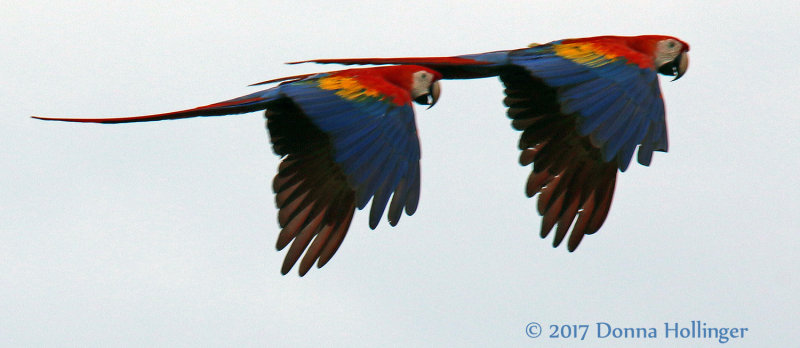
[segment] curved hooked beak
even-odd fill
[[[676,77],[671,81],[675,81],[684,75],[688,68],[689,62],[688,53],[682,52],[672,61],[662,65],[658,70],[659,73],[670,76],[674,76]]]
[[[421,95],[413,100],[420,105],[429,105],[428,110],[435,105],[438,100],[441,93],[441,89],[440,85],[438,81],[435,81],[430,87],[428,93]]]

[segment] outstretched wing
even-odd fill
[[[654,150],[667,151],[665,114],[655,70],[641,54],[622,46],[600,42],[570,41],[566,40],[509,52],[511,66],[499,76],[506,86],[508,113],[515,128],[523,131],[519,144],[522,151],[520,161],[522,165],[534,164],[526,186],[527,196],[538,194],[538,211],[542,216],[541,235],[544,239],[557,224],[553,245],[558,247],[572,226],[567,250],[574,251],[584,236],[596,232],[603,224],[610,208],[618,169],[624,171],[628,166],[634,151],[641,144],[638,157],[641,164],[649,165]]]
[[[273,182],[282,230],[277,241],[277,249],[282,249],[291,243],[281,271],[286,274],[305,252],[299,271],[303,276],[315,262],[321,268],[333,255],[343,240],[350,224],[355,208],[362,209],[372,200],[370,211],[370,228],[376,228],[388,204],[388,219],[391,225],[396,225],[404,209],[409,216],[415,212],[419,198],[420,147],[409,93],[378,77],[366,75],[329,74],[318,78],[289,83],[279,87],[286,99],[282,104],[271,107],[267,113],[267,125],[276,153],[285,157]]]
[[[613,195],[617,170],[614,163],[603,161],[601,151],[591,143],[589,137],[580,135],[576,130],[579,119],[574,115],[562,113],[555,89],[546,85],[542,81],[523,72],[509,70],[499,76],[506,87],[505,92],[507,96],[504,101],[508,108],[508,114],[515,129],[523,131],[519,144],[521,165],[534,164],[526,185],[526,193],[530,198],[538,193],[538,213],[543,216],[541,224],[541,237],[545,238],[556,224],[558,225],[553,243],[554,247],[560,245],[572,225],[572,231],[568,243],[568,250],[573,251],[578,246],[584,235],[596,232],[602,225],[608,213]]]
[[[626,170],[637,146],[641,145],[638,155],[639,163],[649,166],[653,151],[667,151],[667,134],[664,105],[655,68],[652,59],[616,41],[595,39],[586,41],[578,40],[565,40],[510,52],[509,57],[512,65],[524,68],[527,73],[555,90],[561,113],[577,116],[576,130],[580,136],[588,136],[593,146],[601,149],[602,161],[615,162],[621,171]]]

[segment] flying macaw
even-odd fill
[[[281,250],[291,243],[280,272],[287,274],[305,252],[299,268],[300,277],[305,275],[314,263],[320,268],[327,263],[338,249],[348,231],[355,208],[363,209],[372,198],[369,225],[374,229],[378,224],[388,203],[387,221],[394,227],[398,222],[404,209],[408,216],[416,211],[420,193],[420,148],[412,103],[434,106],[440,94],[440,73],[424,66],[400,65],[346,70],[281,78],[260,83],[283,82],[278,86],[233,99],[192,109],[160,114],[120,118],[67,118],[33,117],[44,120],[99,123],[123,123],[237,114],[265,110],[266,123],[274,152],[283,158],[273,182],[281,231],[277,240],[277,249]]]
[[[649,166],[654,151],[667,151],[667,132],[664,107],[657,74],[675,76],[674,82],[687,71],[689,44],[671,36],[646,35],[634,37],[608,36],[559,40],[544,44],[532,44],[527,48],[448,57],[319,59],[292,63],[387,64],[415,64],[436,70],[446,79],[466,79],[498,76],[505,86],[507,112],[515,129],[522,131],[519,146],[521,151],[520,163],[524,166],[534,163],[526,188],[527,197],[532,197],[538,193],[538,213],[543,216],[540,235],[544,239],[557,224],[553,245],[557,247],[573,226],[567,245],[569,252],[576,249],[584,235],[596,233],[605,221],[612,201],[617,172],[626,170],[637,147],[639,164]]]

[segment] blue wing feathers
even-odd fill
[[[373,169],[361,168],[364,166],[377,166],[382,164],[373,157],[376,152],[382,156],[386,156],[392,153],[394,148],[401,148],[398,142],[408,138],[402,134],[402,129],[387,124],[386,120],[382,120],[373,122],[377,125],[372,132],[363,135],[364,145],[356,151],[363,151],[364,153],[360,155],[358,161],[348,163],[348,167],[352,167],[355,173],[359,173],[356,177],[357,182],[361,182],[366,179],[365,175],[374,171]],[[350,145],[346,145],[342,147],[351,151],[354,146]],[[362,147],[368,147],[366,150]],[[386,143],[391,141],[392,144]]]
[[[406,204],[406,200],[408,196],[408,192],[406,184],[408,178],[405,176],[400,176],[400,179],[395,187],[395,191],[392,196],[391,202],[389,205],[389,210],[387,215],[390,225],[394,226],[398,223],[400,218],[402,214],[403,209]]]
[[[342,150],[358,146],[356,145],[365,140],[364,137],[366,137],[369,133],[374,131],[381,126],[380,122],[373,120],[370,122],[357,122],[353,124],[342,123],[350,126],[350,128],[346,128],[345,126],[341,126],[337,129],[328,133],[328,135],[337,139],[336,144],[337,148]],[[344,161],[344,156],[340,158]]]
[[[611,158],[616,150],[612,144],[619,141],[620,131],[624,131],[623,127],[629,127],[631,122],[631,118],[635,117],[634,111],[635,107],[629,99],[624,97],[618,99],[615,105],[621,105],[621,107],[606,109],[605,115],[612,112],[616,114],[606,115],[607,121],[597,128],[592,134],[592,138],[599,144],[604,144],[609,152],[613,152]]]
[[[605,110],[593,116],[600,123],[595,130],[592,131],[592,135],[593,141],[597,141],[599,144],[603,144],[607,138],[603,136],[605,132],[613,132],[613,128],[617,121],[625,121],[619,119],[625,116],[624,113],[629,105],[629,100],[628,100],[622,96],[616,95],[609,95],[607,98],[615,100]]]
[[[399,171],[397,167],[398,161],[393,161],[393,164],[385,165],[378,178],[385,178],[378,188],[373,199],[370,214],[370,227],[375,228],[382,216],[391,194],[395,189],[400,178]]]
[[[390,178],[394,172],[404,169],[406,165],[397,166],[398,163],[405,164],[407,161],[406,155],[410,152],[403,148],[406,141],[396,142],[395,139],[402,139],[408,137],[403,137],[396,134],[400,127],[382,127],[387,131],[378,135],[372,147],[379,148],[378,157],[372,159],[357,170],[356,181],[364,184],[364,195],[362,198],[369,198],[372,194],[376,194],[387,181],[392,186],[396,185],[396,180]],[[387,200],[389,195],[392,191],[393,187],[384,193]],[[366,204],[366,201],[359,201],[359,204]],[[399,149],[402,151],[397,151],[393,149]],[[372,173],[368,177],[367,173]],[[373,200],[379,198],[376,196]]]
[[[635,117],[637,111],[635,110],[629,112],[626,120],[626,124],[618,126],[613,134],[610,135],[606,144],[608,152],[615,153],[623,146],[636,146],[640,140],[635,136],[642,127],[647,124],[646,120],[640,117]]]
[[[360,129],[356,129],[344,139],[335,138],[334,146],[336,151],[334,156],[336,162],[343,163],[352,161],[352,160],[361,158],[364,151],[367,151],[374,141],[376,135],[372,133],[378,133],[382,131],[379,122],[371,122]]]
[[[380,219],[382,216],[391,193],[390,189],[382,185],[376,192],[372,200],[372,204],[370,210],[369,225],[371,229],[375,229],[379,223]]]
[[[598,88],[585,87],[581,86],[569,89],[563,87],[562,91],[569,94],[569,98],[565,98],[562,102],[561,111],[568,114],[576,113],[580,113],[589,117],[607,108],[615,99],[607,97],[610,94],[614,94],[617,86],[609,85],[604,87]]]
[[[628,168],[634,152],[639,144],[641,144],[643,139],[647,134],[648,126],[653,123],[644,118],[639,118],[637,124],[630,127],[631,131],[631,136],[627,138],[623,144],[621,149],[619,150],[621,154],[618,158],[618,168],[623,172]]]
[[[376,163],[370,167],[368,173],[366,168],[362,173],[361,171],[362,176],[357,183],[358,187],[357,194],[357,205],[359,209],[363,209],[369,201],[375,194],[377,189],[383,178],[379,176],[382,169],[388,166],[389,158],[388,156],[384,155],[382,159],[385,160],[379,163]]]
[[[588,76],[592,76],[593,80],[577,85],[567,85],[559,89],[562,100],[566,101],[577,100],[581,100],[589,96],[596,95],[603,95],[602,91],[615,87],[612,85],[600,78],[598,78],[592,74],[584,74]]]
[[[619,168],[624,171],[630,160],[633,152],[641,140],[642,134],[642,130],[646,130],[646,126],[648,123],[646,119],[640,117],[628,120],[627,124],[619,128],[617,132],[613,136],[606,145],[604,152],[613,155],[619,153],[618,160],[620,165]]]
[[[599,147],[605,161],[612,161],[616,156],[620,170],[627,167],[637,146],[641,144],[639,151],[639,162],[643,164],[650,162],[654,150],[666,150],[667,145],[663,103],[655,70],[639,67],[621,56],[610,58],[589,49],[566,58],[558,55],[555,48],[561,41],[557,41],[550,44],[508,52],[509,63],[523,67],[546,84],[557,89],[562,114],[578,116],[577,130],[580,135],[589,135],[593,145]]]
[[[407,201],[406,200],[405,210],[408,215],[412,215],[417,209],[420,196],[420,171],[419,162],[414,163],[412,168],[409,169],[408,178],[410,185],[408,188]]]
[[[590,104],[592,113],[585,117],[580,108],[579,110],[572,112],[579,115],[578,131],[582,135],[587,135],[592,132],[606,120],[598,113],[611,107],[616,100],[613,98],[605,97],[599,94],[591,98],[587,98],[587,100],[594,101],[594,104]]]
[[[384,136],[385,131],[385,127],[378,127],[364,137],[361,148],[356,149],[357,154],[344,162],[346,167],[353,172],[351,174],[356,182],[362,183],[367,179],[369,175],[377,170],[389,154],[389,145],[380,138]]]
[[[398,107],[386,99],[366,96],[350,99],[337,95],[335,90],[323,90],[312,82],[305,82],[283,86],[284,93],[295,101],[314,124],[329,136],[334,149],[334,161],[340,165],[356,195],[356,206],[362,210],[372,198],[370,213],[370,227],[374,228],[382,217],[391,196],[394,206],[390,206],[390,223],[396,223],[399,218],[398,214],[405,206],[407,214],[415,210],[419,194],[418,164],[419,156],[419,145],[414,122],[413,108],[409,104]],[[410,203],[414,209],[408,209]]]
[[[365,143],[370,142],[363,148],[359,150],[357,154],[342,163],[346,169],[347,173],[351,177],[354,185],[363,185],[370,175],[379,170],[380,167],[387,158],[387,146],[380,142],[375,142],[374,139],[365,139]]]
[[[596,78],[594,75],[580,72],[578,71],[571,72],[552,77],[548,81],[556,86],[576,85],[586,83],[591,80]]]
[[[470,59],[477,61],[495,64],[496,65],[504,65],[508,63],[510,51],[504,50],[505,51],[485,52],[487,53],[474,54],[459,56],[459,58]]]
[[[657,147],[657,143],[652,141],[644,141],[638,152],[638,157],[637,159],[640,164],[647,166],[649,166],[651,162],[653,153],[656,147]],[[647,131],[645,139],[652,139],[656,137],[655,135],[657,131],[657,124],[653,124],[651,123],[646,131]]]

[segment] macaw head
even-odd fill
[[[678,79],[684,75],[688,68],[689,60],[688,55],[689,45],[678,39],[671,37],[666,37],[656,42],[654,55],[655,57],[655,65],[659,73],[668,76],[675,76],[674,81]]]
[[[412,82],[410,92],[412,99],[417,103],[421,105],[429,105],[428,109],[432,107],[438,100],[441,92],[440,84],[438,80],[441,79],[441,74],[435,71],[425,68],[419,67],[423,69],[412,73]]]

